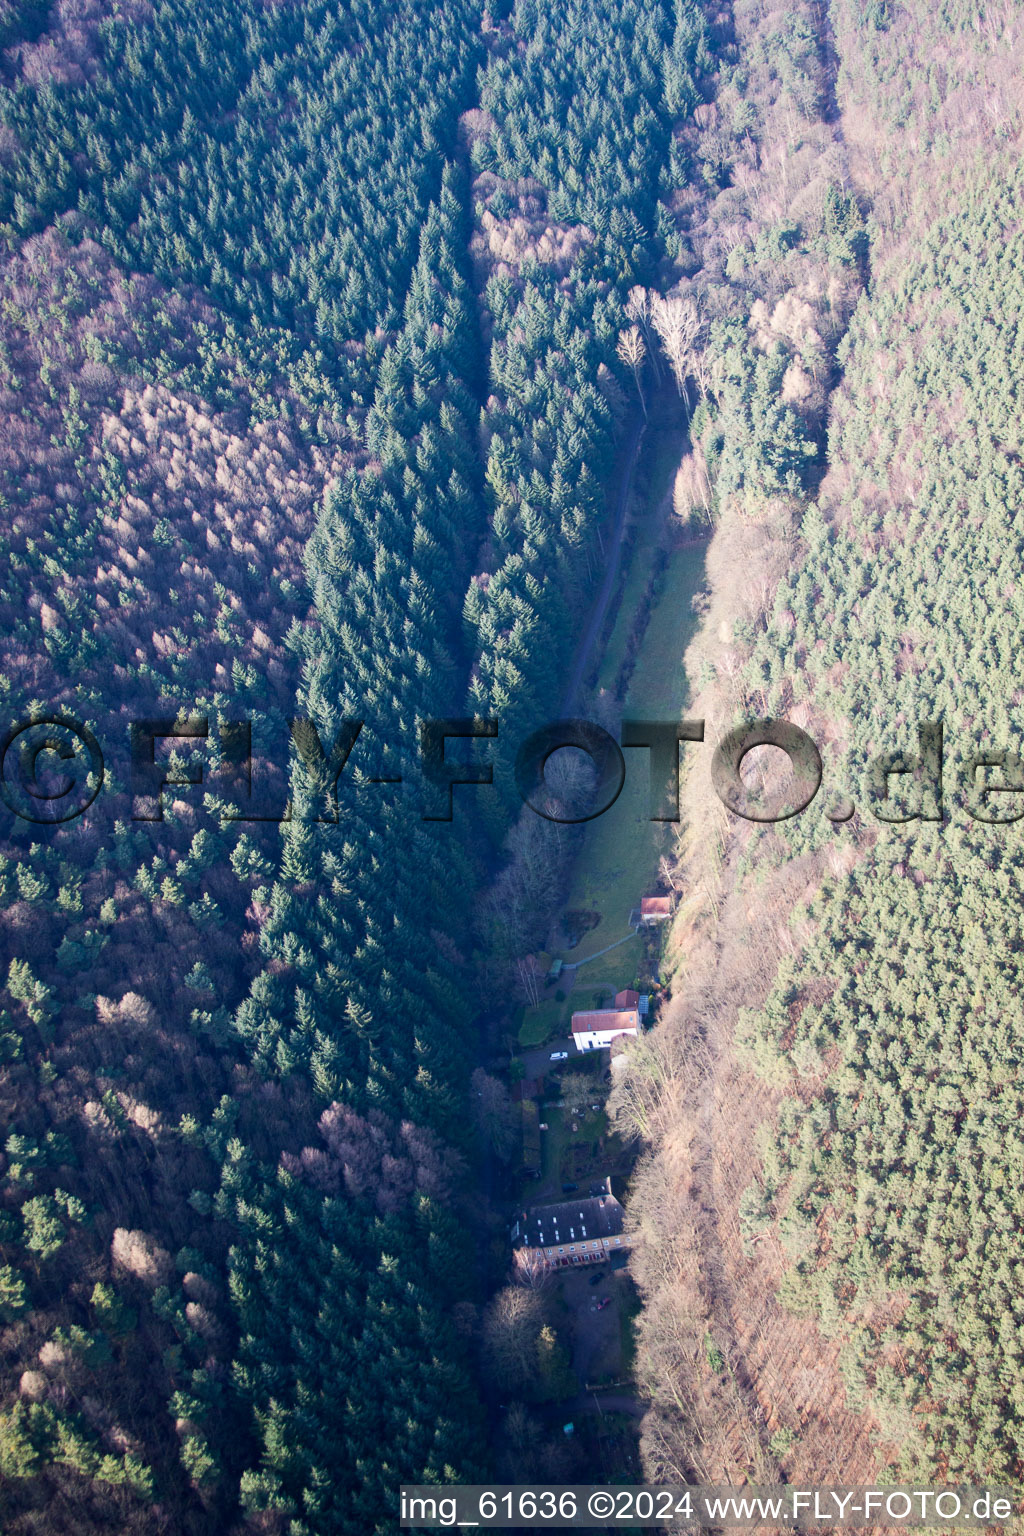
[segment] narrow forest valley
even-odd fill
[[[914,721],[942,718],[955,754],[1015,741],[1015,689],[979,636],[1006,632],[1002,605],[1019,601],[1009,529],[1019,497],[1013,328],[999,319],[1019,283],[1019,237],[1008,208],[1021,127],[1009,82],[1021,65],[1018,15],[836,5],[812,19],[821,40],[820,115],[868,221],[862,274],[871,278],[835,357],[826,472],[807,510],[778,508],[750,526],[724,508],[707,560],[712,601],[689,659],[695,717],[783,717],[810,730],[825,759],[825,791],[849,793],[860,814],[833,826],[818,812],[772,827],[741,826],[718,805],[704,766],[690,772],[679,878],[691,894],[673,924],[677,992],[619,1104],[654,1149],[633,1185],[630,1214],[642,1234],[632,1267],[644,1296],[637,1374],[655,1403],[643,1427],[647,1471],[708,1481],[864,1481],[886,1475],[956,1480],[1020,1475],[1020,1425],[1008,1381],[1021,1268],[1005,1172],[1017,1163],[1013,1064],[1020,1030],[1013,974],[1020,941],[997,896],[1013,863],[1012,826],[970,825],[959,778],[949,779],[949,826],[881,824],[861,808],[866,758],[903,742]],[[759,48],[761,17],[755,7],[736,22],[741,51]],[[779,192],[797,204],[806,187],[782,165]]]
[[[970,754],[1014,749],[1023,723],[1013,644],[1020,627],[1021,8],[974,1],[692,0],[219,1],[0,3],[0,362],[4,750],[26,730],[36,790],[6,792],[0,851],[0,1339],[0,1525],[6,1533],[319,1536],[396,1531],[401,1483],[1022,1481],[1019,927],[1013,798],[979,788]],[[579,753],[555,755],[543,783],[553,821],[524,806],[515,764],[530,732],[567,716],[593,721],[619,742],[626,721],[705,721],[704,740],[682,744],[679,821],[652,820],[647,748],[625,746],[626,784],[611,810],[582,822],[594,775]],[[760,826],[727,811],[709,777],[714,746],[737,721],[772,717],[807,731],[825,763],[820,797],[798,818]],[[526,1264],[513,1234],[569,1196],[624,1209],[622,1251],[592,1273]],[[916,749],[919,722],[945,727],[944,820],[916,804],[897,822],[864,798],[870,760]],[[59,722],[79,721],[104,748],[103,788],[81,816],[46,819],[36,791]],[[637,1029],[585,1054],[574,1023],[635,1000]],[[454,786],[426,762],[427,721],[445,722]],[[744,760],[750,786],[773,778],[770,747]]]

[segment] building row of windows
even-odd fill
[[[613,1239],[594,1240],[589,1246],[585,1241],[578,1245],[581,1251],[584,1251],[591,1247],[595,1250],[600,1250],[603,1242],[603,1248],[621,1245],[621,1240],[618,1236]],[[576,1252],[576,1245],[572,1244],[568,1246],[568,1252],[571,1254]],[[557,1251],[559,1255],[563,1255],[567,1252],[565,1247],[559,1247]]]

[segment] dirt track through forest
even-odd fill
[[[645,426],[643,418],[636,418],[629,434],[623,463],[621,483],[617,500],[611,547],[608,552],[604,579],[592,609],[588,625],[577,651],[571,676],[562,698],[560,713],[563,718],[571,716],[594,656],[595,648],[601,636],[618,577],[631,488]]]

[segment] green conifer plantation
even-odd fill
[[[979,794],[970,759],[1000,747],[1018,752],[1022,720],[1012,643],[1020,625],[1021,504],[1019,315],[1024,257],[1018,218],[1020,175],[976,173],[953,212],[934,223],[910,260],[904,250],[873,276],[874,297],[857,314],[845,345],[845,387],[830,430],[830,459],[844,468],[842,491],[824,508],[807,510],[799,572],[779,589],[767,630],[754,647],[749,680],[777,716],[806,701],[816,716],[849,721],[849,739],[830,753],[825,776],[848,789],[870,826],[866,784],[869,758],[916,747],[916,722],[941,720],[945,737],[944,820],[881,824],[850,872],[829,878],[805,911],[814,937],[783,965],[765,1008],[740,1020],[747,1053],[760,1070],[793,1083],[759,1187],[748,1205],[751,1232],[776,1213],[793,1236],[783,1298],[843,1338],[842,1369],[851,1403],[870,1409],[907,1475],[1014,1481],[1021,1460],[1019,1175],[1023,1159],[1019,1081],[1024,1030],[1016,979],[1023,936],[1015,890],[1020,868],[1019,795]],[[786,838],[791,854],[837,835],[809,811]]]
[[[925,1483],[1019,1481],[1022,1469],[1020,1179],[1020,793],[984,792],[986,783],[1021,784],[1019,764],[977,769],[972,757],[1022,749],[1019,681],[1021,460],[1020,8],[834,3],[786,17],[756,4],[734,6],[738,55],[700,115],[705,171],[720,187],[706,217],[689,219],[702,277],[733,289],[733,310],[711,320],[707,398],[693,414],[720,526],[709,551],[708,625],[688,657],[710,740],[738,719],[777,717],[802,725],[822,749],[823,787],[796,820],[758,828],[722,811],[705,769],[691,773],[680,862],[675,995],[619,1097],[620,1114],[655,1144],[633,1183],[634,1270],[645,1293],[638,1364],[654,1400],[642,1441],[649,1476],[683,1464],[708,1480],[906,1477]],[[886,754],[917,754],[922,723],[941,723],[944,749],[941,822],[913,775],[893,775],[888,804],[872,792],[868,764]],[[849,822],[826,817],[841,795],[856,809]]]
[[[2,1056],[0,1520],[6,1532],[359,1532],[394,1529],[398,1483],[484,1478],[491,1463],[476,1346],[487,1275],[480,1251],[479,1149],[466,1107],[478,1043],[469,918],[476,889],[493,868],[496,831],[423,822],[413,792],[374,779],[412,776],[421,720],[435,716],[500,713],[505,735],[551,700],[599,571],[606,480],[629,421],[617,342],[628,285],[656,277],[671,240],[663,201],[689,174],[676,142],[714,67],[699,8],[644,0],[622,6],[303,3],[142,1],[78,16],[63,7],[4,6],[0,115],[3,714],[63,708],[95,729],[107,754],[107,781],[92,812],[57,829],[8,820],[0,830],[0,1052]],[[141,821],[129,791],[128,722],[202,716],[209,730],[160,745],[172,784]],[[232,819],[222,727],[250,720],[262,822]],[[313,731],[327,754],[353,718],[366,722],[342,776],[336,825]],[[523,197],[553,235],[492,262]]]

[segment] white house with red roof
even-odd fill
[[[638,1006],[634,1005],[628,1007],[576,1012],[572,1015],[571,1028],[572,1036],[577,1048],[581,1052],[610,1047],[613,1041],[622,1037],[637,1037],[640,1027],[640,1018]]]

